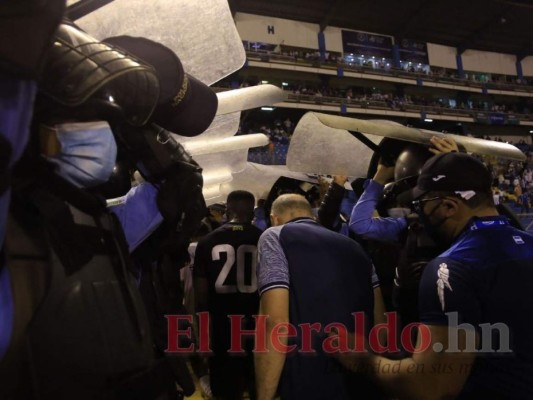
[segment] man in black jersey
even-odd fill
[[[255,199],[253,195],[246,191],[233,191],[228,195],[227,204],[228,223],[215,230],[200,240],[197,247],[193,271],[195,288],[196,308],[197,312],[208,311],[210,318],[210,345],[213,353],[209,360],[211,386],[213,393],[217,398],[232,399],[241,399],[245,390],[253,391],[253,357],[251,352],[253,345],[253,338],[239,346],[246,352],[232,354],[236,349],[231,349],[231,325],[230,314],[240,320],[239,329],[248,330],[255,328],[252,316],[258,312],[259,299],[257,289],[256,267],[257,263],[257,244],[262,231],[251,224],[254,214]]]

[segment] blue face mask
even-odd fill
[[[117,148],[112,131],[108,123],[104,121],[68,123],[55,126],[56,134],[62,150],[57,154],[45,157],[51,162],[56,165],[58,174],[78,187],[92,187],[106,182],[111,175],[116,162]]]

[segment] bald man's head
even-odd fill
[[[297,194],[285,194],[280,196],[273,202],[271,210],[271,222],[273,226],[283,225],[293,219],[304,217],[313,217],[311,206],[304,196]]]

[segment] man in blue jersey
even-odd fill
[[[347,237],[331,231],[318,224],[314,219],[310,204],[302,195],[286,194],[275,200],[271,210],[272,227],[263,233],[259,242],[258,288],[260,295],[260,314],[268,317],[266,321],[266,351],[255,351],[255,363],[258,400],[274,399],[278,389],[282,399],[350,399],[356,394],[369,393],[370,383],[349,376],[330,358],[325,355],[322,347],[326,333],[324,328],[331,323],[339,323],[353,331],[355,323],[352,313],[361,312],[371,324],[373,310],[372,263],[358,244]],[[282,339],[282,345],[295,346],[295,350],[288,355],[274,343],[273,332],[281,333],[278,327],[288,323],[297,330],[290,340]],[[304,334],[304,326],[314,331],[309,335]],[[304,336],[311,337],[307,342]]]
[[[419,291],[420,319],[425,324],[420,331],[418,343],[420,349],[411,358],[395,361],[373,354],[362,355],[353,353],[339,356],[342,362],[352,369],[379,364],[380,368],[370,370],[398,398],[422,399],[435,398],[465,398],[518,399],[533,398],[533,323],[530,318],[533,312],[533,298],[528,293],[533,285],[533,236],[510,225],[507,218],[499,215],[493,203],[490,173],[481,162],[463,153],[449,153],[432,157],[424,166],[413,191],[415,209],[423,219],[426,230],[437,240],[451,247],[429,263],[423,273]]]

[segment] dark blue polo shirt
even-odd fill
[[[479,352],[462,394],[463,398],[501,398],[518,399],[533,398],[533,297],[533,235],[512,227],[505,217],[485,217],[473,219],[454,243],[452,247],[428,264],[421,279],[419,304],[421,321],[429,325],[450,325],[454,318],[450,313],[455,313],[458,324],[470,324],[480,334],[482,350],[492,350]]]
[[[320,323],[323,330],[331,322],[342,323],[350,332],[354,330],[354,318],[351,313],[360,311],[365,313],[368,328],[372,322],[373,300],[372,277],[372,263],[359,245],[347,237],[324,228],[311,219],[306,218],[295,220],[284,225],[266,230],[261,237],[259,243],[258,288],[260,294],[275,288],[284,288],[289,290],[289,320],[296,328],[299,336],[288,344],[295,344],[301,350],[301,324],[310,323]],[[339,367],[334,359],[323,353],[322,345],[325,335],[322,331],[313,335],[312,347],[317,352],[313,354],[295,352],[287,356],[280,384],[280,393],[283,399],[342,399],[349,398],[359,391],[360,396],[369,388],[358,378]]]

